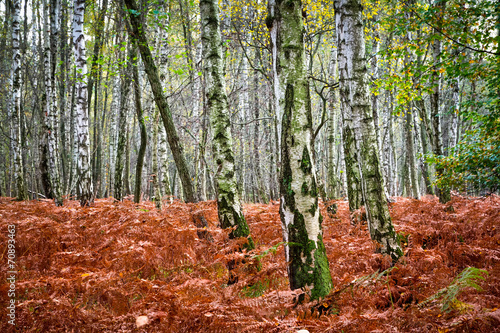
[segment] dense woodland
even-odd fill
[[[401,309],[433,302],[422,290],[399,290],[398,278],[391,275],[403,266],[410,275],[419,270],[408,257],[412,246],[440,249],[459,291],[474,287],[491,272],[492,300],[498,300],[499,260],[490,244],[499,244],[494,231],[499,222],[497,195],[500,184],[500,4],[489,0],[325,0],[317,1],[283,0],[198,0],[4,0],[0,4],[0,197],[14,197],[20,203],[2,199],[6,220],[15,218],[5,209],[19,210],[20,216],[37,216],[36,201],[47,214],[71,219],[68,229],[90,212],[108,214],[112,204],[122,224],[125,218],[120,209],[137,218],[135,210],[156,211],[143,218],[148,227],[166,227],[174,239],[170,247],[176,249],[175,229],[184,241],[206,241],[207,258],[200,255],[201,248],[182,249],[190,258],[154,267],[152,257],[145,257],[148,279],[155,280],[169,265],[170,275],[179,267],[189,266],[198,276],[192,279],[225,280],[225,286],[238,285],[238,295],[260,283],[278,291],[285,285],[270,278],[276,271],[288,276],[287,289],[304,291],[302,296],[288,294],[296,305],[329,298],[324,307],[312,306],[322,314],[337,312],[340,294],[346,290],[386,280],[391,307],[395,310],[394,292],[399,293]],[[394,213],[399,209],[440,209],[433,217],[459,231],[463,219],[452,213],[473,214],[474,207],[465,202],[474,196],[489,197],[491,210],[470,239],[478,240],[485,231],[492,243],[476,245],[492,257],[456,263],[442,230],[432,224],[425,227],[432,235],[419,234],[411,222]],[[335,237],[355,234],[352,242],[369,242],[371,247],[363,250],[377,257],[368,261],[365,279],[357,275],[349,285],[332,262]],[[256,207],[270,215],[262,221],[277,221],[280,238],[264,239]],[[195,228],[157,221],[176,212],[186,215]],[[51,258],[61,251],[77,251],[74,237],[41,254]],[[38,233],[43,241],[50,230],[64,239],[62,229],[47,222]],[[280,262],[261,266],[261,259],[280,251]],[[452,296],[442,307],[465,313]],[[217,262],[218,254],[223,272],[212,274],[220,266],[202,266],[207,262]],[[475,304],[475,312],[493,304]],[[161,240],[151,240],[162,254]],[[207,277],[197,271],[201,266],[210,273]],[[465,243],[462,233],[453,242]],[[88,240],[102,250],[100,241]],[[50,270],[52,258],[42,270]],[[27,248],[22,255],[35,255]],[[77,304],[88,306],[88,298]],[[137,276],[136,267],[127,273]],[[279,216],[273,207],[279,203]]]

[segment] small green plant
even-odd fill
[[[241,293],[242,297],[250,298],[254,298],[262,296],[269,286],[269,281],[270,280],[266,279],[263,281],[258,281],[254,284],[250,286],[245,286],[241,291]]]
[[[419,305],[419,307],[423,307],[435,300],[442,298],[442,303],[441,312],[450,312],[454,303],[457,302],[457,296],[462,292],[468,287],[471,287],[478,291],[482,291],[482,288],[478,284],[479,280],[485,280],[484,275],[488,275],[488,271],[472,267],[468,267],[462,271],[459,275],[457,275],[450,285],[446,287],[441,289],[433,295],[428,298]]]

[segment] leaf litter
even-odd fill
[[[491,195],[485,198],[454,196],[450,203],[444,205],[429,195],[418,200],[398,197],[390,206],[391,215],[405,252],[404,258],[391,268],[391,259],[376,252],[377,246],[369,238],[366,222],[350,223],[347,201],[338,200],[322,203],[324,241],[329,261],[334,288],[328,296],[318,301],[301,300],[302,290],[289,291],[282,241],[278,202],[244,205],[244,210],[256,247],[251,253],[240,252],[245,239],[228,239],[229,230],[219,230],[215,200],[188,205],[177,200],[157,212],[152,203],[117,202],[112,199],[98,199],[93,207],[80,208],[77,201],[66,201],[64,207],[56,207],[51,200],[17,202],[10,198],[0,198],[0,215],[2,274],[0,307],[1,332],[295,332],[301,329],[319,332],[497,332],[500,324],[500,196]],[[443,312],[439,300],[424,301],[450,284],[458,274],[469,267],[486,270],[488,274],[480,284],[483,291],[467,287],[449,306],[450,311]],[[16,284],[16,329],[8,323],[6,309],[8,302],[6,276],[7,230],[9,224],[16,224],[16,261],[18,274]],[[207,225],[199,228],[194,217],[202,215]],[[236,276],[236,282],[228,285],[230,275]],[[326,211],[333,204],[337,205],[336,211]]]

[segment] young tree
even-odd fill
[[[220,24],[218,3],[214,0],[200,0],[201,25],[202,29],[203,61],[206,89],[206,97],[213,134],[212,140],[214,156],[217,166],[216,182],[218,215],[222,228],[237,227],[231,232],[230,237],[248,237],[248,248],[252,249],[254,245],[247,223],[243,214],[236,185],[236,178],[234,168],[235,163],[230,125],[230,116],[228,108],[223,67],[222,41],[219,28]]]
[[[360,0],[336,0],[335,5],[340,83],[340,89],[343,111],[351,113],[357,141],[354,147],[359,153],[359,165],[363,197],[366,210],[371,238],[381,244],[381,252],[390,255],[395,262],[403,254],[390,217],[383,185],[383,178],[379,161],[378,146],[369,96],[369,87],[366,63],[364,32],[364,26],[362,18],[362,6]]]
[[[87,73],[85,41],[85,36],[83,27],[85,7],[85,0],[74,0],[73,31],[73,39],[74,55],[76,71],[75,85],[76,103],[76,116],[77,120],[76,131],[76,137],[78,148],[77,175],[77,193],[81,206],[87,206],[93,203],[94,197],[90,165],[89,132],[89,125],[87,105]]]
[[[304,28],[301,0],[282,1],[269,1],[268,28],[276,34],[273,43],[274,56],[276,60],[276,75],[278,79],[275,83],[280,111],[282,115],[280,191],[280,214],[285,245],[285,252],[291,289],[309,288],[312,300],[327,295],[333,287],[322,236],[322,217],[319,209],[316,176],[312,149],[312,119],[309,88],[305,63]]]
[[[140,146],[137,158],[136,171],[135,185],[134,196],[134,202],[139,204],[141,196],[142,172],[146,150],[147,142],[147,135],[141,100],[141,95],[139,77],[137,61],[137,53],[135,49],[136,45],[133,45],[133,50],[131,55],[133,78],[134,99],[135,103],[136,114],[140,130]]]

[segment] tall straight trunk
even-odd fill
[[[48,168],[51,186],[56,205],[60,207],[63,203],[62,192],[59,175],[58,158],[59,160],[59,151],[57,138],[58,124],[58,113],[56,99],[55,86],[56,52],[57,44],[55,41],[57,34],[57,19],[53,16],[57,15],[57,10],[52,6],[50,17],[49,14],[48,6],[45,0],[44,5],[44,30],[45,34],[44,43],[44,59],[45,81],[46,100],[45,121],[45,125],[47,132],[48,162]],[[54,0],[50,0],[52,5],[56,4]],[[49,17],[51,22],[51,26],[49,30]]]
[[[93,117],[94,121],[93,126],[93,138],[92,161],[92,176],[96,194],[99,190],[99,185],[101,181],[102,139],[103,134],[100,130],[99,121],[98,94],[101,77],[101,64],[98,62],[103,44],[105,16],[107,10],[108,0],[103,0],[102,5],[96,24],[96,35],[91,62],[90,63],[91,66],[88,87],[88,107],[89,113],[92,102],[93,91],[95,90]],[[104,118],[105,107],[104,107],[102,117]]]
[[[157,209],[161,210],[162,206],[162,199],[160,191],[159,183],[158,156],[158,140],[159,118],[159,112],[155,110],[153,117],[153,122],[152,127],[153,125],[152,146],[152,184],[153,200]]]
[[[98,61],[100,57],[100,53],[103,46],[103,41],[105,18],[104,20],[107,10],[108,0],[103,0],[99,15],[95,23],[96,35],[92,57],[90,64],[91,65],[89,82],[88,85],[88,109],[90,112],[90,109],[94,87],[94,84],[99,73],[101,67]],[[97,119],[96,114],[96,110],[94,110],[94,118]],[[93,155],[93,165],[95,162],[95,158]]]
[[[67,132],[67,126],[70,120],[69,119],[67,104],[67,98],[66,87],[69,81],[69,72],[68,55],[70,54],[69,50],[71,46],[71,42],[68,42],[68,30],[67,28],[69,19],[68,18],[68,4],[62,2],[61,15],[61,32],[59,38],[59,49],[60,65],[61,67],[59,76],[59,100],[60,122],[60,128],[59,126],[61,154],[60,154],[62,177],[62,189],[63,193],[67,194],[69,185],[69,163],[70,165],[69,142]]]
[[[409,169],[409,175],[411,182],[411,194],[413,198],[418,199],[419,197],[419,184],[417,175],[418,175],[415,158],[416,153],[414,145],[414,135],[416,135],[415,129],[413,125],[413,109],[410,101],[406,111],[404,123],[404,127],[406,147],[406,157],[407,165]]]
[[[205,109],[202,116],[201,135],[201,139],[199,153],[200,154],[199,161],[199,170],[197,182],[197,192],[198,198],[202,201],[207,200],[207,190],[206,186],[207,176],[206,178],[207,168],[205,158],[205,154],[208,136],[207,128],[209,119]]]
[[[131,69],[130,63],[127,63],[127,67],[123,69],[121,77],[120,98],[120,103],[118,120],[118,137],[116,151],[115,180],[114,178],[114,199],[121,201],[123,198],[123,188],[124,184],[123,179],[123,173],[125,165],[125,153],[127,141],[127,117],[128,111],[127,104],[129,95],[130,83],[129,76]],[[130,48],[128,53],[129,59],[131,54]],[[132,46],[128,45],[131,49]]]
[[[136,58],[137,54],[135,50],[135,44],[134,49],[131,56],[132,62],[133,79],[135,107],[136,111],[137,118],[140,130],[140,146],[137,158],[135,183],[134,198],[134,203],[139,203],[141,195],[142,172],[146,150],[147,142],[147,135],[145,121],[143,114],[143,111],[141,103],[141,92],[139,84],[139,77]]]
[[[87,105],[87,69],[86,60],[85,37],[83,28],[85,5],[85,0],[74,0],[73,31],[73,43],[76,74],[75,82],[76,104],[76,116],[77,120],[76,133],[76,138],[78,142],[77,184],[77,195],[80,202],[81,206],[88,206],[94,202],[94,194],[90,168],[89,127],[89,123]]]
[[[416,128],[414,128],[413,111],[413,104],[411,100],[407,102],[404,124],[405,141],[406,151],[406,164],[409,171],[408,175],[411,183],[411,194],[413,198],[418,199],[419,197],[419,189],[418,174],[416,164],[416,151],[414,145],[414,137],[417,135]],[[412,56],[411,52],[408,48],[405,56],[404,63],[405,67],[410,65],[412,62]],[[407,32],[406,39],[408,43],[412,41],[412,37],[411,32]],[[412,81],[407,72],[405,79],[410,82]],[[410,194],[408,191],[408,195]]]
[[[266,192],[264,188],[264,184],[262,180],[261,161],[259,141],[259,137],[262,137],[262,131],[259,127],[260,123],[259,119],[260,115],[259,95],[258,93],[259,83],[259,79],[256,71],[253,76],[254,78],[254,93],[253,106],[254,116],[253,141],[253,168],[255,176],[254,183],[253,185],[257,194],[257,202],[267,202]],[[255,58],[257,58],[257,50],[256,53]]]
[[[280,192],[280,214],[285,245],[285,253],[291,290],[307,287],[310,291],[311,298],[316,299],[326,296],[332,288],[332,283],[326,251],[323,243],[321,222],[322,218],[318,204],[317,182],[312,147],[313,141],[311,104],[307,74],[304,41],[304,23],[302,13],[302,4],[300,0],[291,0],[287,2],[269,1],[268,27],[276,34],[273,46],[276,60],[277,93],[279,109],[279,114],[282,114]]]
[[[139,11],[134,0],[123,0],[129,10],[128,15],[132,30],[130,33],[133,38],[137,38],[137,42],[149,81],[152,89],[156,104],[160,111],[166,132],[171,151],[182,182],[185,200],[188,202],[196,202],[197,200],[192,181],[189,173],[189,169],[184,155],[182,146],[174,124],[171,112],[162,88],[157,68],[154,62],[148,43],[145,32],[146,32],[145,25],[132,11]]]
[[[390,217],[384,187],[384,182],[379,161],[379,154],[374,122],[369,97],[369,87],[365,54],[364,27],[362,16],[362,6],[360,0],[335,0],[335,12],[338,43],[340,83],[343,106],[350,105],[353,118],[354,127],[356,131],[356,139],[359,143],[361,178],[363,193],[363,198],[366,210],[370,237],[381,245],[381,252],[390,255],[394,262],[403,255],[399,242]]]
[[[431,114],[433,129],[433,148],[434,154],[439,156],[443,155],[440,112],[439,108],[441,100],[441,76],[437,68],[435,68],[432,74],[433,93],[430,95]],[[438,36],[432,44],[432,52],[433,60],[436,65],[440,62],[441,48],[441,41]],[[446,5],[446,0],[441,0],[436,2],[437,10],[436,17],[438,29],[440,29],[442,24],[442,19]],[[451,198],[450,189],[446,187],[442,188],[437,188],[437,195],[441,203],[445,203],[452,199]],[[438,177],[443,173],[443,168],[437,166],[436,173]]]
[[[109,191],[109,196],[114,196],[114,191],[113,191],[115,175],[116,157],[117,134],[118,132],[117,123],[120,110],[120,94],[121,96],[120,87],[120,77],[118,73],[114,78],[113,87],[113,98],[111,106],[111,120],[109,138],[109,185],[108,183]],[[117,56],[119,59],[119,52]]]
[[[335,123],[338,110],[339,97],[338,94],[338,90],[332,86],[334,82],[330,82],[331,88],[330,88],[328,104],[329,115],[328,120],[328,130],[327,134],[328,150],[327,173],[327,198],[331,199],[335,198],[338,191],[339,184],[336,175],[335,151],[336,145],[336,136],[335,129],[336,125]],[[337,47],[332,47],[331,51],[329,69],[329,77],[334,79],[334,81],[338,80],[337,61]]]
[[[359,157],[357,153],[356,137],[355,132],[355,123],[353,117],[353,112],[350,99],[348,78],[344,75],[339,75],[339,92],[341,105],[342,127],[342,137],[347,186],[347,193],[349,204],[349,208],[351,212],[360,208],[363,204],[363,199],[360,170],[359,169]],[[352,55],[342,54],[338,53],[338,58],[339,74],[343,73],[340,67],[342,58],[344,62],[344,67],[347,63],[346,55],[352,57]],[[337,47],[339,50],[341,41],[338,30],[339,28],[337,22]]]
[[[250,231],[244,216],[237,190],[234,166],[235,161],[234,157],[232,139],[230,128],[230,115],[227,103],[225,80],[223,72],[223,65],[222,42],[219,27],[220,23],[218,3],[214,0],[200,0],[200,7],[203,53],[203,69],[206,85],[206,98],[213,136],[212,141],[214,158],[218,167],[216,178],[218,217],[223,228],[236,228],[230,233],[230,237],[246,237],[248,241],[247,246],[250,250],[255,247],[250,235]]]
[[[21,79],[21,65],[20,42],[20,22],[21,0],[13,0],[12,31],[12,51],[13,55],[12,60],[12,101],[10,109],[12,124],[12,142],[14,162],[14,175],[17,192],[17,200],[28,200],[28,193],[26,189],[23,167],[23,157],[21,147],[21,128],[20,124],[21,112],[21,88],[22,84]]]

